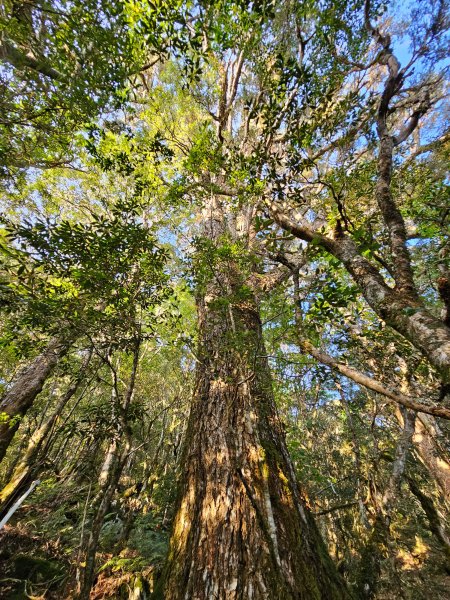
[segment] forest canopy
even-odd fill
[[[450,360],[449,25],[447,0],[375,1],[197,0],[3,0],[0,15],[0,598],[172,600],[334,600],[447,598],[450,585]]]

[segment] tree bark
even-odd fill
[[[356,383],[385,396],[388,400],[399,404],[409,409],[450,420],[450,409],[443,406],[428,406],[412,397],[405,394],[392,387],[388,387],[375,379],[366,375],[360,371],[344,363],[338,361],[328,354],[318,349],[307,340],[297,336],[297,340],[300,347],[320,362],[336,370]]]
[[[367,302],[378,316],[407,339],[420,351],[424,354],[441,375],[444,383],[448,383],[450,379],[450,329],[439,319],[430,313],[420,302],[398,291],[387,286],[379,272],[363,257],[359,253],[356,245],[349,237],[331,241],[328,247],[335,256],[340,259],[361,290]]]
[[[443,322],[426,309],[415,286],[410,254],[408,249],[405,222],[393,196],[391,186],[394,148],[402,143],[415,131],[421,117],[430,109],[430,99],[425,84],[421,90],[421,98],[416,94],[415,109],[407,121],[395,135],[390,131],[389,119],[398,109],[390,104],[394,97],[401,92],[405,79],[405,73],[392,50],[390,34],[383,35],[370,21],[370,0],[365,0],[365,27],[381,50],[376,59],[378,63],[387,67],[388,74],[378,101],[376,127],[379,140],[378,169],[375,196],[389,239],[391,254],[391,269],[395,282],[395,288],[391,288],[371,262],[363,257],[353,239],[341,231],[332,239],[315,230],[307,223],[296,223],[273,202],[267,201],[268,207],[274,219],[280,226],[306,242],[315,241],[340,260],[359,287],[366,300],[375,313],[422,352],[441,375],[445,390],[449,390],[450,380],[450,330],[447,320]]]
[[[19,49],[7,40],[3,40],[0,44],[0,58],[14,67],[19,70],[31,69],[46,76],[53,80],[63,80],[63,77],[61,73],[51,66],[48,60],[42,57],[38,59],[36,58],[29,52],[25,54],[21,49]]]
[[[413,438],[413,442],[418,454],[419,458],[435,481],[441,491],[445,501],[450,502],[450,463],[447,456],[439,447],[437,426],[434,419],[419,413]]]
[[[376,507],[376,515],[372,530],[362,553],[359,571],[357,575],[356,586],[357,597],[363,599],[370,599],[374,597],[378,587],[381,570],[382,559],[386,552],[390,531],[391,514],[400,488],[413,436],[416,414],[410,411],[404,411],[404,428],[397,444],[390,477],[379,503]]]
[[[370,261],[363,257],[353,239],[344,234],[335,239],[327,237],[305,225],[296,223],[275,204],[269,202],[268,207],[272,216],[279,226],[300,239],[309,242],[314,240],[324,247],[328,252],[340,260],[355,282],[369,305],[380,318],[404,337],[422,353],[439,373],[445,386],[450,383],[450,329],[443,321],[436,317],[425,308],[421,301],[388,286],[380,273]]]
[[[270,372],[263,343],[261,323],[256,299],[243,284],[248,278],[242,275],[236,262],[226,260],[213,266],[214,273],[200,291],[197,300],[199,323],[199,345],[195,392],[187,429],[182,464],[182,476],[168,559],[163,576],[156,589],[154,597],[169,600],[211,600],[233,600],[348,599],[350,595],[335,568],[316,527],[300,496],[292,464],[286,448],[283,429],[276,410]],[[220,246],[221,216],[213,209],[204,233],[216,244]],[[214,257],[208,257],[208,263],[213,264]]]
[[[72,382],[66,391],[61,397],[53,413],[32,435],[29,440],[27,448],[17,463],[11,476],[0,493],[0,515],[3,513],[10,503],[30,477],[36,475],[36,471],[35,464],[43,443],[53,428],[56,421],[66,405],[76,392],[84,377],[84,372],[87,367],[93,352],[89,352],[82,364],[79,375]]]
[[[450,573],[450,538],[446,531],[443,521],[431,497],[425,494],[417,483],[413,477],[407,477],[408,484],[412,493],[419,501],[423,510],[427,516],[430,530],[440,545],[444,554],[445,560],[444,564],[447,572]]]
[[[118,394],[117,383],[117,374],[108,357],[108,363],[112,371],[113,379],[112,407],[116,422],[116,431],[109,443],[98,478],[98,492],[91,503],[93,515],[89,532],[81,541],[80,555],[84,557],[84,566],[80,570],[81,562],[78,567],[77,577],[79,584],[76,596],[77,600],[89,600],[91,590],[94,578],[96,553],[105,516],[109,509],[131,446],[131,433],[128,421],[128,409],[134,394],[139,358],[141,339],[136,337],[133,355],[133,364],[129,382],[123,398]]]
[[[79,569],[79,590],[76,596],[77,600],[89,600],[92,585],[94,578],[96,553],[99,541],[102,526],[106,515],[110,507],[113,496],[120,478],[124,462],[124,457],[127,447],[122,449],[119,441],[113,440],[108,448],[106,455],[105,462],[107,466],[102,467],[102,474],[107,474],[107,479],[92,502],[93,517],[88,534],[82,542],[81,554],[84,558],[84,564],[82,569]]]
[[[0,402],[0,462],[2,461],[23,417],[32,405],[35,399],[42,389],[46,381],[60,360],[68,351],[70,344],[66,341],[59,338],[53,338],[49,343],[46,349],[21,371],[9,390],[5,393]]]

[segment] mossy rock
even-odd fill
[[[23,580],[28,580],[34,583],[39,583],[50,582],[53,580],[57,581],[63,576],[64,568],[61,564],[56,561],[22,554],[17,554],[13,560],[13,577]]]

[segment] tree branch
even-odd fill
[[[446,419],[450,419],[450,409],[439,406],[431,406],[422,403],[404,394],[393,388],[386,386],[380,382],[345,364],[338,361],[329,355],[315,348],[310,342],[299,337],[298,341],[301,348],[320,362],[336,370],[356,383],[384,396],[387,400],[401,405],[416,412],[421,412]]]
[[[25,54],[6,40],[3,40],[0,44],[0,58],[19,70],[23,70],[25,68],[29,68],[46,76],[54,80],[59,80],[63,79],[63,75],[57,70],[52,67],[46,59],[39,60],[29,54]]]

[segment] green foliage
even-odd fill
[[[0,423],[3,424],[8,423],[9,427],[12,428],[18,423],[21,421],[21,415],[15,415],[11,417],[11,416],[4,412],[0,412]]]
[[[307,314],[309,319],[317,324],[320,321],[325,322],[337,317],[338,309],[346,307],[357,299],[359,293],[356,286],[347,285],[333,281],[331,281],[322,288],[320,293],[316,296],[312,305]]]
[[[137,551],[149,564],[161,564],[166,555],[168,547],[168,532],[163,530],[160,523],[150,513],[138,515],[134,523],[134,526],[129,539],[129,547]]]
[[[212,240],[205,236],[198,236],[193,239],[193,244],[195,251],[189,264],[190,274],[197,291],[205,290],[208,283],[235,268],[237,272],[241,273],[242,285],[236,286],[231,295],[225,291],[222,299],[226,302],[238,302],[239,298],[243,300],[249,297],[250,289],[244,282],[256,260],[247,250],[244,242],[230,239],[226,234],[216,240]]]
[[[43,481],[17,519],[37,544],[57,543],[76,566],[82,532],[88,532],[104,488],[97,482],[111,440],[117,440],[124,459],[98,549],[103,581],[163,564],[178,485],[189,452],[182,452],[191,394],[204,362],[198,347],[195,303],[231,324],[220,339],[221,350],[250,358],[255,371],[244,382],[250,387],[261,361],[270,361],[275,400],[285,428],[292,460],[303,490],[330,549],[351,584],[389,477],[400,433],[398,410],[382,395],[363,389],[305,353],[302,338],[334,359],[416,399],[438,398],[439,381],[425,358],[369,307],[352,277],[330,250],[345,235],[356,244],[357,260],[366,259],[391,288],[395,263],[388,228],[377,203],[378,145],[376,117],[386,73],[385,61],[365,27],[364,2],[337,0],[291,2],[220,0],[212,3],[175,1],[6,3],[0,14],[1,44],[10,43],[22,55],[15,65],[2,48],[0,166],[7,181],[0,234],[1,384],[5,390],[27,357],[36,355],[51,335],[74,331],[78,340],[27,414],[0,472],[4,478],[36,429],[51,415],[69,381],[79,373],[84,347],[93,347],[92,363],[72,401],[55,420],[33,466]],[[442,52],[436,40],[444,20],[398,81],[399,89],[389,112],[389,127],[396,133],[417,109],[415,93],[425,83],[432,102],[413,138],[395,149],[391,190],[406,227],[418,297],[438,317],[443,309],[436,281],[444,278],[448,253],[448,142],[413,155],[441,127],[445,93],[423,63]],[[404,486],[392,514],[391,559],[383,565],[387,597],[397,597],[396,581],[417,581],[437,556],[421,507]],[[416,14],[414,26],[385,11],[380,2],[370,3],[370,19],[385,32],[408,34],[417,50],[428,16]],[[445,509],[436,484],[412,453],[406,465],[440,509]],[[264,347],[238,326],[241,306],[262,314]],[[277,224],[275,206],[297,225],[314,231],[307,246]],[[447,425],[431,423],[433,455],[445,461]],[[430,544],[430,557],[419,564],[414,556],[416,536]],[[410,571],[399,566],[402,551],[416,563]],[[234,374],[224,378],[225,385],[236,386]],[[137,370],[133,375],[133,354],[138,345]],[[123,403],[135,374],[128,407]],[[408,306],[401,314],[410,317],[417,308]]]
[[[159,245],[155,237],[139,222],[137,211],[119,203],[111,209],[109,217],[94,214],[90,222],[85,223],[59,222],[42,220],[15,225],[10,222],[7,226],[11,249],[5,248],[4,266],[7,276],[4,284],[6,305],[12,310],[19,309],[27,323],[53,330],[62,326],[96,328],[101,323],[121,327],[136,315],[138,310],[146,310],[168,297],[170,290],[164,267],[167,260],[167,251]],[[44,324],[43,315],[53,317]]]
[[[150,55],[162,57],[173,51],[196,51],[199,47],[198,34],[193,36],[188,28],[184,27],[186,6],[177,0],[169,0],[158,4],[135,2],[83,1],[70,2],[50,2],[43,5],[6,2],[0,15],[3,66],[0,81],[1,111],[4,116],[0,140],[0,164],[3,176],[12,175],[14,171],[28,166],[45,167],[69,163],[75,156],[73,133],[108,111],[118,109],[127,100],[130,89],[130,79],[146,67]]]

